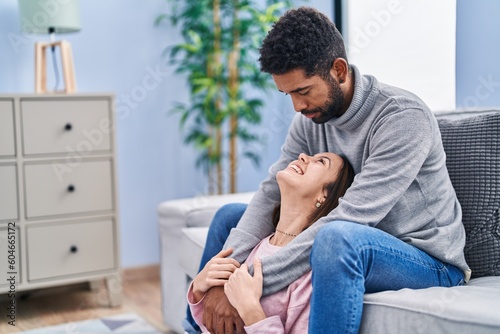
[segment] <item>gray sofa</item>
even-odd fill
[[[404,289],[397,291],[388,291],[365,295],[361,333],[401,334],[399,333],[500,333],[500,111],[450,113],[437,115],[447,156],[447,166],[454,186],[463,209],[463,220],[467,235],[465,252],[467,260],[473,271],[473,277],[467,285],[450,288],[433,288],[418,290]],[[199,197],[167,201],[160,204],[158,208],[161,249],[162,305],[165,324],[177,332],[182,333],[181,322],[185,315],[186,302],[185,295],[189,281],[197,272],[209,224],[217,209],[224,204],[235,202],[248,203],[253,193],[241,193],[228,195]]]

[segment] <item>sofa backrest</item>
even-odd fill
[[[463,223],[465,227],[466,235],[465,258],[472,271],[472,277],[493,276],[500,276],[500,111],[489,112],[437,115],[438,121],[447,158],[446,163],[450,177],[463,211]]]

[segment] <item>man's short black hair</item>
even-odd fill
[[[326,77],[335,59],[340,57],[347,60],[343,39],[333,22],[323,14],[310,7],[302,7],[287,11],[275,24],[263,41],[259,59],[262,71],[267,73],[281,75],[295,69],[304,69],[306,76],[318,75]]]

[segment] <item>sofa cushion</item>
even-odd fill
[[[466,233],[465,257],[472,271],[472,277],[478,277],[494,275],[500,275],[500,112],[491,112],[481,115],[474,114],[471,118],[468,114],[457,113],[447,116],[437,116],[447,158],[446,163],[450,177],[463,211],[463,222]]]
[[[394,291],[387,291],[370,294],[365,294],[364,299],[363,315],[360,333],[368,333],[399,334],[404,327],[404,333],[498,333],[500,326],[500,319],[498,312],[500,305],[500,276],[471,279],[467,285],[449,288],[435,287],[417,290],[405,289]]]

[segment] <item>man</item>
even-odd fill
[[[204,256],[204,263],[223,247],[235,249],[232,257],[241,263],[259,240],[273,232],[269,214],[280,199],[275,174],[302,152],[309,154],[327,151],[346,156],[357,174],[352,185],[331,213],[303,232],[275,255],[262,259],[265,295],[283,289],[311,267],[313,288],[309,333],[357,333],[360,327],[364,293],[405,288],[419,288],[459,285],[471,275],[464,258],[465,233],[461,220],[461,209],[447,172],[439,128],[431,111],[418,97],[406,91],[380,83],[373,76],[361,75],[356,67],[348,63],[342,38],[332,22],[314,9],[302,7],[284,14],[263,41],[260,60],[262,71],[270,73],[279,91],[291,96],[294,108],[298,112],[291,125],[279,159],[269,170],[269,176],[262,184],[240,219],[244,207],[227,206],[217,214],[211,227]],[[213,288],[205,297],[205,324],[211,333],[233,333],[233,327],[242,332],[244,327],[236,312],[230,307],[221,289]],[[224,240],[231,226],[236,226],[231,232],[224,245]]]

